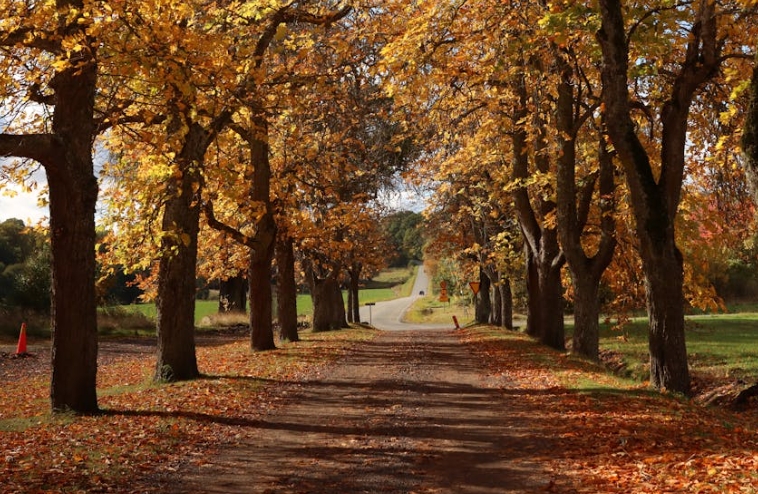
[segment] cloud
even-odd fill
[[[23,220],[27,225],[32,224],[36,224],[42,220],[46,224],[49,213],[47,206],[41,208],[38,204],[39,191],[25,192],[20,187],[12,185],[6,185],[6,191],[11,190],[18,193],[12,197],[8,196],[4,192],[0,192],[0,222],[4,221],[11,218],[17,218]]]

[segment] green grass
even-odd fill
[[[685,336],[690,366],[692,370],[711,377],[754,380],[758,373],[758,313],[728,313],[706,315],[688,316],[686,320],[686,331]],[[638,318],[621,331],[613,330],[607,325],[601,325],[601,334],[600,345],[601,349],[617,352],[626,364],[627,371],[631,377],[641,380],[648,379],[649,370],[648,335],[646,318]]]
[[[468,303],[469,299],[460,299],[454,296],[449,303],[440,302],[436,296],[425,296],[417,299],[405,316],[405,321],[412,323],[433,324],[453,324],[452,316],[456,316],[460,325],[463,326],[470,324],[474,319],[474,308]]]
[[[359,299],[361,305],[371,302],[377,302],[391,300],[396,298],[410,296],[414,281],[417,268],[395,268],[384,271],[366,283],[366,287],[360,290]],[[197,325],[205,318],[217,314],[218,310],[218,300],[196,300],[195,319]],[[121,307],[126,311],[135,311],[152,320],[156,318],[156,307],[154,303],[142,303]],[[298,294],[297,299],[297,315],[310,318],[313,312],[312,300],[309,294]],[[343,291],[343,299],[347,300],[347,294]]]

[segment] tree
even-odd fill
[[[250,266],[248,270],[251,336],[251,346],[258,351],[275,348],[272,326],[272,316],[271,265],[274,254],[277,229],[271,195],[271,184],[272,170],[270,160],[270,129],[273,124],[267,112],[265,88],[261,86],[255,78],[245,80],[243,103],[244,110],[231,127],[246,144],[250,153],[250,166],[244,175],[249,188],[247,200],[258,210],[254,236],[247,235],[217,220],[212,203],[207,203],[206,211],[210,225],[227,233],[250,249]],[[315,43],[313,37],[319,38],[312,26],[327,26],[345,17],[352,10],[346,7],[340,10],[314,13],[304,7],[296,5],[286,5],[275,11],[268,19],[264,29],[256,39],[252,56],[254,70],[262,75],[262,79],[275,80],[280,76],[282,85],[288,82],[289,71],[293,68],[287,63],[290,50],[297,50],[297,43],[287,38],[287,26],[291,26],[293,39],[304,41],[309,46]],[[274,41],[280,42],[280,49],[271,56],[279,62],[277,71],[267,74],[266,53]]]
[[[744,167],[754,196],[758,203],[758,61],[753,70],[748,92],[748,113],[745,121],[741,144],[745,155]]]
[[[93,142],[99,131],[95,113],[98,73],[98,42],[96,35],[112,18],[96,4],[89,4],[76,0],[58,0],[54,2],[5,5],[3,9],[14,21],[13,27],[0,32],[0,43],[5,49],[0,62],[4,73],[13,75],[3,85],[3,99],[11,105],[19,105],[22,93],[39,106],[32,111],[36,115],[51,114],[49,121],[40,119],[25,121],[19,108],[16,121],[5,125],[0,138],[0,155],[34,160],[43,166],[48,180],[52,262],[52,367],[51,402],[53,411],[70,410],[82,413],[92,413],[98,410],[96,391],[97,349],[95,270],[95,207],[98,191],[92,159]]]
[[[693,103],[704,86],[716,76],[722,64],[732,56],[725,50],[729,47],[720,33],[730,13],[713,2],[699,1],[682,8],[677,7],[652,9],[633,22],[628,32],[620,2],[605,0],[600,2],[602,26],[598,36],[603,55],[602,75],[604,110],[610,138],[623,166],[630,196],[644,273],[649,322],[650,377],[652,386],[686,394],[691,392],[684,331],[683,258],[675,239],[675,221],[680,203],[685,172],[688,122]],[[648,85],[647,100],[656,104],[660,126],[659,156],[654,161],[652,152],[641,137],[631,113],[634,102],[629,92],[630,49],[636,39],[657,35],[659,27],[655,18],[660,13],[660,24],[668,27],[671,53],[653,51],[646,44],[647,57],[667,68],[660,73],[667,81],[659,86]],[[734,52],[742,56],[738,39]]]
[[[412,260],[420,261],[423,255],[424,238],[423,229],[423,218],[421,214],[413,211],[397,211],[388,215],[383,219],[384,227],[392,243],[392,248],[394,252],[392,266],[405,266]]]
[[[51,302],[50,298],[51,280],[51,262],[49,237],[45,233],[33,228],[27,228],[22,220],[10,219],[0,223],[0,307],[10,307],[42,313],[49,313]]]

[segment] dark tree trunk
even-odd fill
[[[561,264],[557,265],[553,262],[559,255],[559,250],[556,238],[552,238],[543,244],[540,259],[537,266],[539,284],[538,295],[541,310],[539,338],[540,342],[552,348],[560,350],[565,350],[564,309],[563,289],[561,277]],[[547,230],[547,234],[542,237],[555,237],[555,230]]]
[[[87,63],[78,62],[76,67],[57,74],[51,84],[55,91],[56,104],[53,120],[53,131],[60,146],[58,162],[45,165],[49,187],[52,264],[52,366],[51,401],[53,411],[71,410],[82,413],[92,413],[98,410],[96,391],[97,349],[96,295],[95,286],[95,223],[94,219],[98,188],[93,172],[92,144],[96,131],[93,120],[94,99],[96,87],[96,64],[91,58]]]
[[[542,238],[545,242],[540,242],[540,251],[534,253],[527,242],[526,246],[527,258],[527,284],[528,298],[527,321],[527,334],[536,338],[543,344],[559,350],[565,349],[565,337],[563,288],[561,278],[561,270],[562,262],[556,262],[560,257],[554,230],[546,230]],[[553,238],[545,239],[546,235]]]
[[[599,315],[600,305],[598,295],[600,283],[591,277],[578,277],[571,275],[574,287],[574,322],[575,326],[572,341],[572,353],[586,357],[593,360],[599,360]]]
[[[349,286],[347,292],[347,310],[346,315],[348,323],[355,323],[353,311],[354,299],[354,294],[351,286]]]
[[[513,302],[510,278],[503,278],[498,288],[499,293],[502,301],[502,326],[510,330],[514,330],[513,321]]]
[[[543,218],[553,213],[556,208],[555,204],[538,194],[533,205],[526,187],[519,187],[513,191],[514,202],[525,242],[528,299],[527,322],[527,334],[538,338],[541,343],[562,351],[565,347],[562,287],[560,272],[565,261],[558,243],[556,230],[547,226],[538,220],[538,215]],[[518,126],[512,136],[513,148],[513,178],[517,180],[525,180],[529,178],[528,140],[524,122]],[[528,115],[528,96],[525,79],[521,76],[517,81],[514,88],[519,96],[519,104],[514,113],[514,121],[525,122]],[[549,173],[549,164],[545,154],[536,151],[534,160],[540,173]],[[539,147],[544,147],[546,136],[539,136],[537,140]]]
[[[360,323],[359,285],[362,268],[361,263],[356,263],[349,271],[348,304],[348,322]]]
[[[245,313],[247,308],[247,294],[248,282],[241,272],[237,276],[221,281],[219,295],[219,307],[218,311],[221,313],[227,312],[240,313]]]
[[[207,135],[200,125],[193,124],[186,138],[182,152],[177,161],[182,174],[167,188],[171,195],[165,204],[162,226],[164,234],[159,269],[157,305],[157,325],[158,341],[155,380],[162,381],[188,380],[199,377],[195,350],[194,327],[196,286],[197,239],[199,228],[200,206],[200,189],[195,186],[201,181],[196,165],[198,156],[202,159]]]
[[[599,285],[603,273],[612,260],[615,247],[615,226],[613,216],[614,207],[613,194],[615,189],[612,158],[606,149],[604,137],[600,135],[599,158],[599,179],[594,175],[584,179],[585,185],[578,189],[576,182],[576,136],[582,123],[577,121],[577,114],[571,68],[558,56],[556,63],[561,67],[562,79],[558,87],[557,114],[556,121],[560,137],[561,151],[558,158],[557,181],[557,202],[558,232],[574,288],[574,316],[575,326],[572,343],[572,352],[596,361],[599,357],[599,318],[600,304],[598,299]],[[586,254],[582,245],[582,234],[588,219],[595,184],[599,181],[598,195],[601,212],[601,237],[597,252],[591,257]]]
[[[95,273],[95,207],[98,191],[92,160],[92,145],[98,130],[94,115],[94,107],[97,84],[96,42],[85,34],[90,20],[81,14],[83,2],[60,0],[55,2],[59,13],[70,21],[58,24],[67,30],[65,35],[80,40],[82,49],[56,53],[60,45],[45,42],[52,50],[50,56],[68,60],[71,65],[54,74],[49,83],[53,100],[52,132],[43,134],[0,134],[0,156],[14,156],[35,160],[45,168],[49,188],[52,265],[52,293],[51,316],[52,348],[51,407],[53,411],[72,411],[80,413],[94,413],[98,411],[96,390],[97,342]],[[21,41],[8,36],[3,45],[24,45]],[[64,33],[54,33],[50,39],[62,39]],[[28,31],[27,37],[35,38],[36,31]]]
[[[538,338],[541,330],[540,315],[541,310],[539,292],[539,274],[535,257],[528,244],[525,243],[524,253],[525,255],[526,277],[527,303],[526,326],[526,333],[533,338]]]
[[[299,340],[297,321],[297,288],[295,278],[295,259],[293,242],[292,238],[279,238],[276,245],[277,281],[278,294],[277,299],[277,317],[280,328],[280,338],[284,341],[294,342]]]
[[[270,151],[268,133],[268,122],[265,115],[254,117],[251,133],[246,139],[250,147],[251,163],[254,168],[252,180],[251,201],[265,205],[265,213],[258,222],[255,238],[255,245],[251,252],[250,281],[250,320],[252,349],[260,351],[275,348],[273,333],[271,270],[275,247],[277,228],[274,218],[270,194],[271,172],[269,157]]]
[[[490,323],[498,327],[501,327],[503,323],[503,302],[500,291],[499,282],[493,283],[492,297],[491,295],[492,303],[492,310],[490,318]]]
[[[322,280],[315,280],[311,285],[311,293],[313,304],[313,331],[318,332],[341,329],[347,326],[346,316],[342,292],[338,280],[334,277],[328,277]]]
[[[489,323],[492,308],[490,295],[490,280],[481,267],[479,269],[479,292],[476,297],[475,312],[475,319],[477,323],[484,324]]]
[[[264,351],[276,348],[273,335],[273,296],[271,283],[272,273],[272,261],[274,253],[274,242],[272,241],[264,248],[257,249],[251,257],[251,262],[249,270],[249,278],[250,282],[249,291],[251,338],[251,349],[258,351]],[[273,225],[273,217],[269,220]]]
[[[675,72],[669,96],[660,110],[661,130],[660,174],[657,180],[646,149],[639,140],[631,113],[628,90],[629,49],[621,5],[619,1],[601,0],[600,5],[602,24],[598,37],[603,55],[602,77],[604,101],[608,131],[625,171],[645,275],[646,295],[650,322],[649,341],[651,386],[687,394],[691,391],[684,328],[683,261],[675,241],[674,225],[684,178],[688,117],[695,93],[718,72],[722,61],[715,2],[698,2],[691,5],[694,10],[691,34],[679,68]]]
[[[745,155],[744,166],[749,185],[753,194],[754,199],[758,204],[758,59],[756,59],[751,78],[748,94],[748,107],[742,137],[742,148]]]
[[[190,380],[199,377],[196,355],[194,328],[196,285],[197,246],[201,208],[202,180],[201,168],[208,147],[214,138],[232,115],[228,112],[222,112],[207,129],[203,125],[178,112],[174,117],[185,120],[188,127],[181,150],[176,159],[176,164],[179,172],[167,186],[168,198],[165,202],[162,223],[162,239],[157,300],[157,358],[154,379],[160,381]]]

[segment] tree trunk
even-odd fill
[[[539,286],[538,293],[539,304],[541,308],[539,338],[540,342],[552,348],[560,350],[565,350],[564,308],[563,289],[561,277],[561,265],[555,265],[553,261],[558,255],[557,240],[554,238],[545,243],[553,244],[551,249],[544,245],[540,261],[536,265],[538,273]],[[554,236],[555,231],[548,230],[550,236]]]
[[[498,289],[502,303],[502,326],[510,330],[514,330],[513,321],[513,299],[510,278],[507,277],[502,279]]]
[[[52,366],[51,401],[53,411],[71,410],[82,413],[98,412],[96,390],[97,352],[96,293],[95,288],[95,207],[98,191],[92,163],[92,140],[96,132],[93,120],[93,112],[96,83],[96,66],[93,59],[56,75],[51,84],[55,90],[56,105],[53,120],[53,131],[61,148],[54,163],[44,163],[48,179],[52,260]]]
[[[751,78],[749,89],[747,92],[748,98],[748,107],[746,115],[741,144],[746,158],[743,162],[743,164],[754,199],[758,204],[758,59],[756,59]]]
[[[577,277],[572,274],[572,280],[574,287],[574,331],[572,341],[572,353],[586,357],[593,360],[599,360],[599,300],[598,296],[599,288],[599,282],[590,276]]]
[[[649,323],[650,377],[651,385],[657,388],[689,394],[690,384],[685,338],[684,318],[683,267],[682,259],[672,236],[667,240],[668,248],[664,248],[663,255],[656,255],[650,251],[643,259],[643,265],[646,272],[645,284]]]
[[[200,180],[195,161],[188,155],[196,149],[196,139],[201,139],[203,132],[199,126],[193,126],[186,138],[184,151],[179,160],[181,176],[169,186],[170,197],[165,203],[162,227],[164,233],[159,270],[158,293],[156,302],[158,343],[156,368],[154,377],[156,381],[170,381],[194,379],[199,376],[195,351],[194,328],[196,286],[197,239],[199,228],[200,205],[199,188],[194,187]]]
[[[484,324],[490,323],[489,322],[492,309],[490,294],[490,280],[481,267],[479,269],[479,291],[476,297],[475,314],[475,319],[477,323]]]
[[[247,138],[250,148],[251,163],[254,167],[252,180],[251,201],[264,205],[265,213],[258,222],[255,238],[257,246],[252,250],[250,272],[250,319],[252,348],[257,351],[275,349],[273,333],[271,272],[277,233],[277,226],[274,218],[270,194],[271,170],[269,158],[270,150],[268,133],[269,127],[265,114],[253,117],[251,134]]]
[[[59,0],[55,2],[59,14],[69,20],[59,24],[67,36],[80,41],[80,48],[60,51],[60,43],[45,43],[51,50],[44,56],[69,60],[70,65],[52,74],[48,85],[54,99],[51,132],[39,134],[0,134],[0,156],[12,156],[35,160],[43,166],[48,180],[52,263],[51,297],[52,371],[50,393],[52,411],[98,412],[96,389],[97,341],[95,273],[95,208],[98,191],[92,159],[92,145],[99,130],[93,114],[97,85],[97,43],[85,34],[90,22],[82,13],[82,1]],[[47,33],[53,39],[62,39],[62,33]],[[34,38],[39,34],[30,30],[27,37]],[[44,34],[40,33],[37,41],[44,39]]]
[[[541,332],[540,313],[542,309],[540,305],[539,288],[539,275],[537,263],[534,255],[528,243],[525,243],[524,251],[525,255],[526,277],[527,302],[526,327],[526,333],[533,338],[538,338]]]
[[[272,350],[276,348],[273,335],[273,296],[271,283],[272,267],[272,261],[274,253],[274,243],[270,242],[267,246],[255,250],[251,257],[251,262],[249,270],[249,292],[251,339],[251,349],[258,351]],[[273,225],[273,217],[269,220]]]
[[[318,332],[341,329],[347,326],[343,297],[338,280],[334,277],[328,277],[322,280],[315,280],[311,287],[311,293],[313,304],[313,331]]]
[[[556,63],[561,67],[562,78],[557,90],[556,121],[560,137],[561,152],[559,152],[556,184],[558,233],[574,287],[574,314],[575,326],[572,343],[572,352],[596,361],[599,357],[599,314],[600,306],[598,298],[599,284],[603,273],[612,260],[615,243],[614,205],[613,194],[615,190],[612,159],[606,148],[603,135],[599,140],[599,175],[584,178],[585,186],[578,188],[576,182],[576,136],[580,129],[576,117],[577,113],[571,69],[558,55]],[[582,245],[582,235],[587,222],[595,185],[599,181],[598,191],[601,219],[601,238],[596,254],[591,257],[586,254]]]
[[[277,317],[280,328],[280,340],[294,342],[299,340],[297,321],[297,288],[295,280],[295,259],[293,242],[292,238],[279,238],[276,245],[277,281],[278,294],[277,299]]]
[[[503,301],[501,297],[500,286],[500,282],[494,283],[491,299],[492,299],[492,310],[490,318],[490,323],[498,327],[502,327],[503,323]]]
[[[347,310],[346,314],[348,323],[355,323],[353,310],[354,300],[354,294],[351,286],[349,286],[347,292]]]
[[[245,313],[247,308],[247,291],[248,283],[242,273],[234,277],[220,281],[219,302],[219,313],[231,312],[234,313]]]
[[[565,348],[562,287],[560,272],[565,261],[558,243],[556,230],[539,221],[537,216],[545,218],[556,210],[554,203],[537,194],[533,205],[526,187],[522,186],[515,189],[513,193],[514,202],[525,243],[528,300],[527,321],[527,333],[550,347],[561,350]],[[513,179],[521,181],[528,180],[529,174],[528,139],[524,123],[520,123],[512,134],[513,150]],[[525,81],[522,75],[517,79],[514,89],[519,97],[519,103],[513,115],[515,122],[525,122],[528,116],[528,95]],[[540,173],[549,173],[549,164],[545,153],[535,152],[535,162]],[[545,147],[546,136],[538,136],[538,147]]]
[[[360,276],[362,269],[361,264],[357,262],[349,272],[350,276],[350,281],[348,290],[349,296],[352,300],[352,305],[348,304],[350,314],[348,314],[348,321],[358,324],[360,323],[360,303],[359,294]]]
[[[629,102],[628,85],[629,50],[621,5],[618,1],[600,0],[602,26],[597,36],[603,53],[602,77],[604,102],[608,131],[625,172],[645,276],[647,304],[650,322],[649,345],[651,363],[650,380],[654,387],[687,394],[691,391],[684,331],[683,262],[675,241],[674,226],[684,178],[688,117],[695,93],[717,73],[722,61],[715,2],[694,2],[693,28],[679,68],[675,72],[669,95],[660,109],[661,131],[660,166],[657,179],[646,150],[637,136]]]

